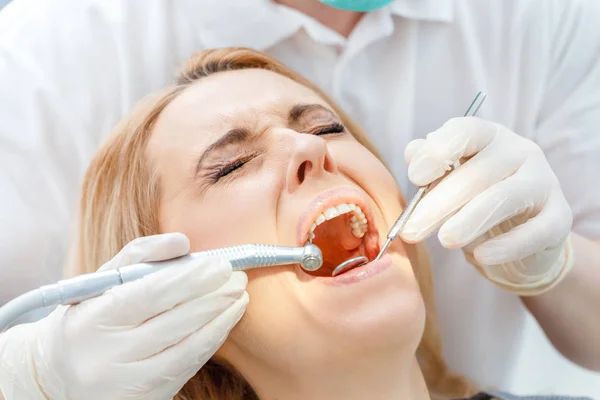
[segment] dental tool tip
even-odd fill
[[[304,248],[304,253],[300,262],[301,266],[304,270],[311,271],[316,271],[322,266],[323,262],[322,252],[316,245],[312,244],[307,244]]]
[[[375,260],[379,260],[381,257],[385,252],[389,246],[391,244],[392,240],[391,238],[388,238],[381,249]]]

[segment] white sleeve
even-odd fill
[[[110,33],[108,21],[91,7],[74,4],[92,3],[85,0],[79,2],[59,0],[50,2],[21,0],[10,5],[0,13],[0,305],[28,290],[60,279],[69,243],[70,230],[76,210],[81,179],[97,145],[119,118],[122,94],[114,48],[115,36]]]
[[[553,45],[549,60],[551,64],[536,129],[536,139],[544,151],[548,160],[559,179],[564,193],[572,208],[574,215],[573,230],[592,239],[600,238],[600,27],[600,2],[596,0],[578,0],[568,1],[558,0],[553,3],[550,21],[553,27],[551,40]]]
[[[4,48],[0,49],[0,145],[0,305],[27,290],[60,278],[63,258],[67,244],[68,227],[80,177],[83,169],[82,153],[78,142],[70,139],[72,135],[85,132],[80,120],[73,117],[57,91],[47,85],[44,80],[9,55]]]
[[[70,233],[77,207],[81,180],[99,143],[140,98],[172,81],[178,66],[193,53],[201,49],[193,17],[186,13],[187,1],[155,0],[20,0],[10,4],[0,12],[0,304],[30,289],[59,279],[65,262]]]

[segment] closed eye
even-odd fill
[[[318,128],[313,131],[309,132],[308,133],[316,135],[320,135],[335,134],[344,133],[345,131],[345,126],[340,123],[336,122],[329,125],[321,127]]]
[[[247,161],[245,160],[237,160],[225,165],[218,169],[215,175],[216,179],[217,180],[226,176],[239,169],[245,165]]]
[[[228,160],[219,165],[214,166],[209,174],[212,183],[215,183],[221,179],[234,175],[236,173],[240,173],[244,166],[260,154],[257,152],[250,152],[241,155],[232,160]]]

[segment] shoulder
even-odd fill
[[[489,393],[481,392],[467,399],[455,399],[458,400],[593,400],[588,397],[575,397],[555,395],[539,396],[517,396],[506,393],[500,392],[491,392]]]
[[[506,0],[495,2],[483,2],[476,0],[455,0],[455,15],[459,21],[465,23],[480,24],[488,29],[488,35],[501,34],[509,38],[516,28],[534,32],[540,28],[555,30],[567,25],[571,25],[575,22],[579,22],[600,30],[599,24],[591,22],[597,20],[600,10],[600,1],[594,0]],[[510,27],[514,29],[498,31],[499,27],[505,28]]]
[[[574,12],[598,10],[600,6],[598,0],[506,0],[499,2],[483,2],[476,0],[455,0],[455,12],[467,12],[503,18],[519,18],[525,15],[529,18],[546,18],[549,16],[556,18],[567,18],[566,12]]]
[[[484,2],[476,0],[455,0],[455,13],[457,17],[468,16],[475,24],[479,23],[490,24],[488,28],[492,29],[498,24],[504,24],[515,27],[520,26],[532,28],[543,26],[554,28],[570,24],[574,21],[585,22],[598,29],[598,23],[591,24],[592,21],[597,21],[600,14],[600,1],[594,0],[507,0],[492,2]]]
[[[13,112],[33,99],[40,99],[73,119],[78,119],[97,135],[108,131],[141,97],[171,82],[174,72],[179,64],[193,53],[201,49],[194,30],[195,17],[186,11],[194,0],[20,0],[8,5],[0,14],[0,86],[15,88],[6,92],[11,98]],[[41,113],[44,108],[40,106],[36,112]],[[19,104],[17,97],[24,100]]]
[[[483,2],[476,0],[455,0],[454,21],[456,34],[465,37],[461,40],[477,52],[486,66],[497,76],[510,76],[511,70],[520,76],[519,85],[525,83],[543,85],[551,81],[557,70],[563,65],[569,63],[586,69],[597,60],[596,56],[600,48],[600,24],[598,20],[600,13],[600,0],[506,0],[494,2]],[[573,74],[575,79],[580,77]]]
[[[26,64],[51,75],[53,67],[60,68],[57,75],[66,75],[104,63],[113,69],[125,67],[132,73],[151,62],[155,71],[164,66],[172,73],[172,65],[166,65],[171,59],[175,63],[180,62],[192,52],[200,50],[195,29],[197,16],[190,14],[189,9],[196,0],[105,0],[20,0],[9,4],[0,14],[0,57],[3,52],[10,63]]]
[[[129,31],[144,30],[147,35],[158,35],[165,24],[156,24],[157,20],[170,18],[170,14],[163,11],[182,8],[186,1],[150,0],[54,0],[50,1],[28,0],[19,0],[9,4],[0,13],[0,43],[4,44],[17,41],[21,44],[48,41],[60,36],[71,41],[60,43],[64,46],[75,45],[82,42],[80,35],[89,36],[96,38],[109,38],[107,34],[119,34],[119,25],[126,23]],[[150,28],[151,23],[155,24]]]

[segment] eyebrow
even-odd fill
[[[323,112],[324,111],[331,115],[335,117],[334,113],[328,109],[318,104],[295,104],[290,110],[288,116],[288,123],[290,126],[295,124],[299,122],[303,116],[312,112],[319,111]]]
[[[209,146],[200,156],[196,165],[195,176],[196,176],[202,167],[203,162],[210,156],[210,153],[215,151],[228,145],[241,144],[248,142],[253,139],[252,132],[244,128],[235,128],[230,130],[223,136]],[[306,115],[316,111],[324,111],[334,116],[336,115],[328,109],[318,104],[296,104],[288,111],[288,125],[292,126],[297,123]]]

